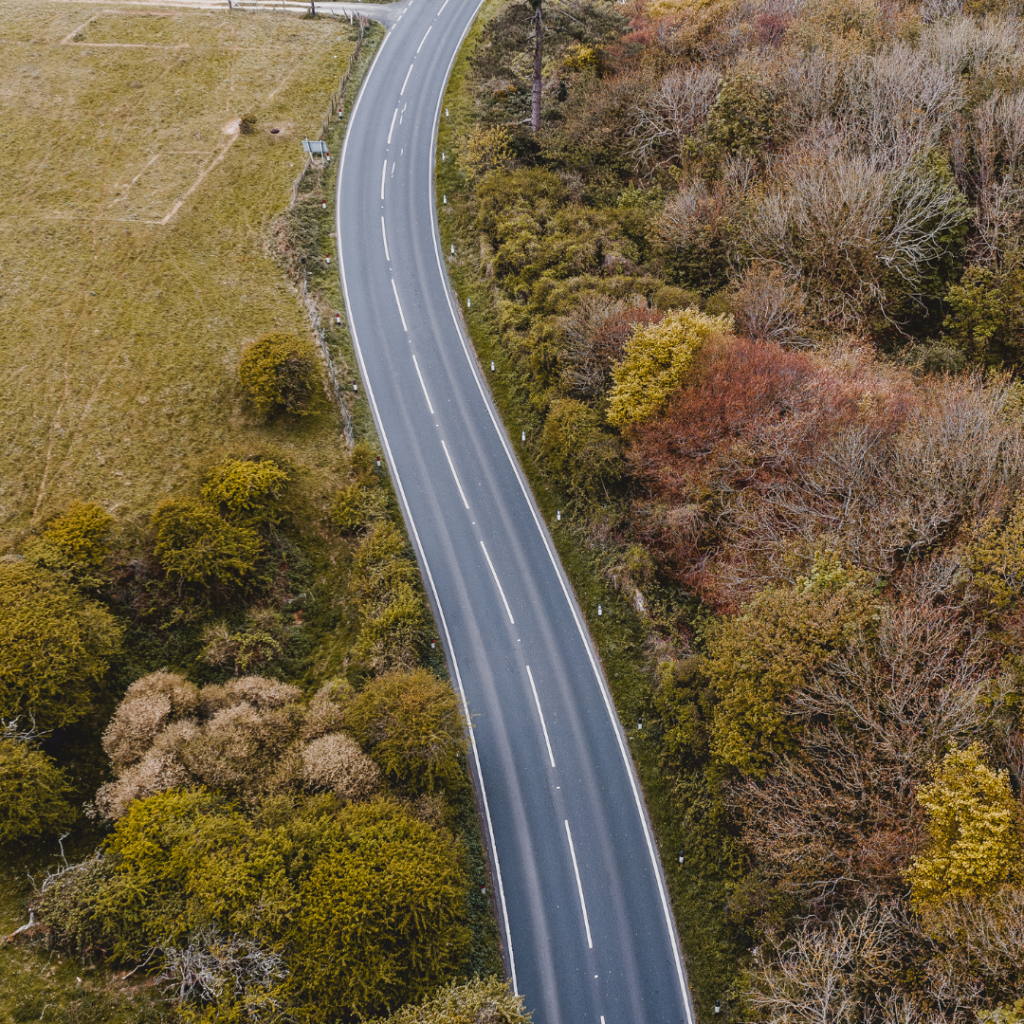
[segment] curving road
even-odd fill
[[[433,183],[436,133],[447,76],[481,0],[408,0],[371,13],[390,26],[352,112],[340,166],[337,203],[340,275],[363,379],[443,637],[447,658],[472,723],[472,753],[494,874],[507,969],[537,1024],[694,1024],[685,971],[651,831],[622,731],[585,624],[502,427],[456,312],[439,245]]]

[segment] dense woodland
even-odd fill
[[[407,1024],[484,1020],[512,1024],[528,1018],[495,974],[500,966],[466,758],[462,711],[433,644],[430,615],[384,470],[372,449],[359,443],[348,454],[339,441],[338,465],[327,480],[305,478],[270,446],[213,464],[186,492],[167,497],[149,515],[115,518],[97,504],[76,501],[0,558],[0,846],[6,859],[34,875],[30,924],[8,939],[76,958],[85,971],[111,967],[160,997],[140,1004],[131,1020],[209,1024],[348,1021],[384,1018]],[[304,416],[330,416],[312,346],[297,336],[276,332],[246,347],[237,376],[251,416],[297,429]],[[107,1020],[115,1005],[91,995],[90,1006],[64,1005],[77,1021]],[[18,1020],[38,1019],[39,1005],[20,1007]]]
[[[1024,490],[1024,397],[1017,370],[1024,339],[1024,22],[1012,2],[909,0],[655,0],[633,4],[544,0],[539,128],[531,124],[538,5],[511,3],[497,9],[474,50],[468,84],[474,113],[446,179],[451,228],[463,234],[462,264],[493,299],[492,324],[521,414],[535,424],[532,456],[583,538],[643,620],[650,695],[643,742],[654,742],[684,827],[687,862],[720,881],[734,953],[716,968],[725,1018],[779,1022],[1024,1021]],[[690,949],[692,974],[708,973],[708,949]]]

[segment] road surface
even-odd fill
[[[497,891],[496,899],[508,972],[538,1024],[693,1024],[685,975],[661,869],[623,733],[584,622],[462,330],[444,267],[437,228],[433,178],[437,129],[448,75],[480,0],[405,0],[381,13],[389,28],[352,111],[339,171],[337,211],[340,274],[360,367],[389,465],[441,629],[446,655],[472,724],[472,754]]]

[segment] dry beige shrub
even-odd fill
[[[806,342],[804,315],[807,303],[807,297],[796,282],[788,280],[780,268],[755,265],[745,271],[734,290],[732,306],[738,333],[754,340],[782,344],[799,345]]]
[[[229,681],[224,687],[225,694],[235,703],[244,701],[260,709],[275,708],[300,700],[301,690],[295,686],[281,683],[274,679],[257,676],[247,676]]]
[[[192,713],[199,704],[199,693],[195,686],[181,676],[165,672],[154,672],[133,682],[104,733],[102,741],[105,750],[117,771],[139,761],[151,746],[154,736],[173,718]]]
[[[260,713],[249,704],[238,704],[217,711],[200,733],[183,746],[181,756],[188,769],[206,784],[214,788],[233,789],[242,788],[257,769],[258,744],[256,734],[260,724]]]
[[[328,680],[316,693],[309,704],[301,736],[308,741],[331,732],[336,732],[344,728],[344,705],[353,693],[351,686],[345,680]]]
[[[123,771],[116,781],[103,785],[97,792],[95,803],[100,814],[108,820],[116,820],[123,816],[132,802],[176,787],[188,785],[194,781],[187,768],[170,752],[154,748],[147,752],[140,761]]]
[[[382,784],[382,776],[380,770],[374,762],[363,753],[358,743],[351,737],[344,733],[335,732],[324,735],[308,743],[303,753],[303,779],[307,785],[314,788],[331,789],[341,798],[347,800],[357,800],[368,796]]]

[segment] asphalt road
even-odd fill
[[[363,378],[438,621],[446,655],[473,725],[471,754],[484,811],[508,972],[538,1024],[694,1024],[684,968],[652,834],[623,734],[586,627],[493,405],[484,378],[460,324],[439,245],[433,183],[436,132],[451,66],[480,0],[406,0],[380,13],[390,26],[353,110],[341,159],[337,206],[340,275]]]

